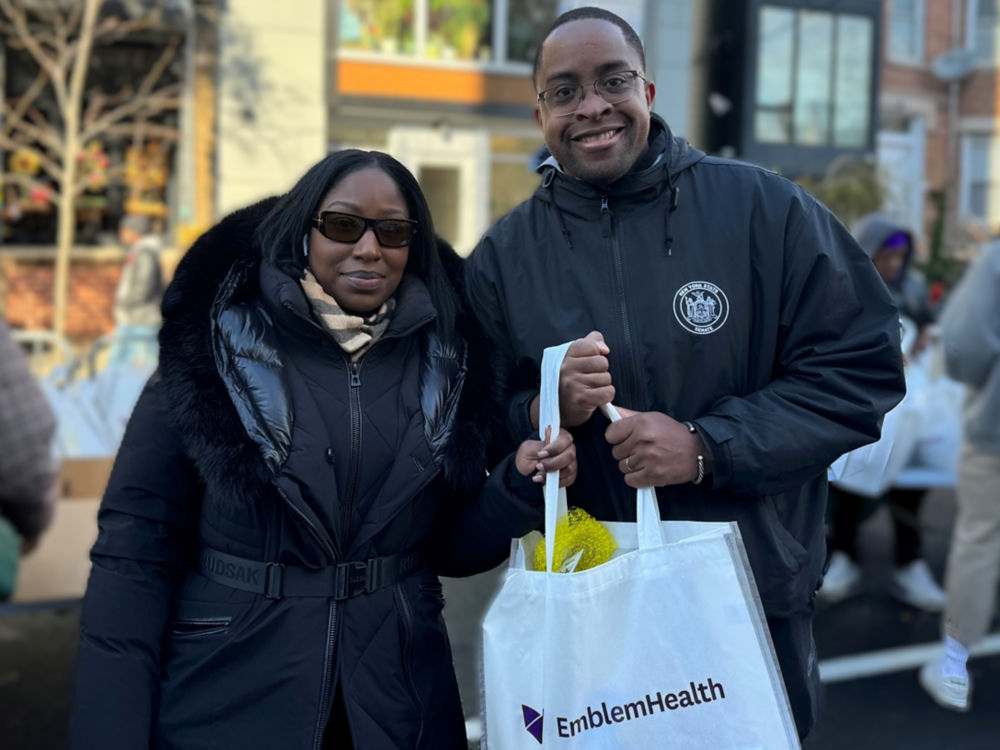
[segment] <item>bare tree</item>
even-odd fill
[[[62,335],[65,329],[70,259],[75,236],[76,200],[87,186],[77,164],[84,145],[95,139],[130,136],[140,145],[145,137],[176,141],[176,129],[157,124],[154,118],[179,106],[181,83],[163,83],[164,75],[177,52],[182,37],[177,33],[167,42],[153,65],[147,71],[136,71],[137,85],[127,85],[112,95],[96,84],[87,89],[94,48],[112,44],[138,32],[161,27],[167,0],[160,0],[150,7],[143,3],[111,3],[107,0],[35,0],[31,4],[12,0],[0,0],[0,30],[7,48],[25,50],[37,66],[37,74],[26,90],[0,102],[0,149],[11,151],[27,147],[37,151],[40,168],[57,186],[53,199],[57,206],[57,248],[55,277],[53,331]],[[56,117],[49,117],[37,104],[41,95],[50,91],[55,103]],[[4,180],[24,179],[14,175],[4,174]]]

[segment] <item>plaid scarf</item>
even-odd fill
[[[378,338],[384,333],[387,328],[396,304],[395,299],[391,297],[384,302],[378,311],[366,317],[357,316],[343,311],[332,297],[326,293],[309,269],[305,269],[304,276],[300,282],[313,312],[326,330],[337,343],[350,357],[352,361],[357,361]]]

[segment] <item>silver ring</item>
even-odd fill
[[[629,457],[626,457],[624,461],[625,466],[626,470],[627,473],[631,472],[631,468],[629,464]]]

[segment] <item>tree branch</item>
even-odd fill
[[[148,95],[152,89],[159,81],[168,66],[175,56],[181,40],[175,36],[164,49],[144,79],[137,91],[136,97],[144,97]]]
[[[30,146],[39,144],[55,158],[62,159],[62,142],[56,135],[54,130],[46,122],[46,127],[31,124],[25,121],[19,121],[10,132],[3,135],[12,138],[18,138],[18,132],[25,140],[23,145]]]
[[[105,113],[89,127],[85,128],[81,134],[81,140],[85,141],[104,133],[112,126],[129,117],[142,113],[148,116],[157,114],[164,111],[177,108],[180,104],[179,95],[181,91],[181,85],[177,83],[168,85],[151,94],[142,97],[136,96],[130,101]]]
[[[159,0],[156,6],[151,9],[149,13],[140,18],[132,18],[110,17],[106,18],[95,27],[94,36],[94,42],[102,44],[120,39],[137,31],[157,27],[162,20],[163,12],[166,4],[166,0]]]
[[[59,76],[60,71],[55,59],[46,54],[33,36],[28,26],[27,11],[23,8],[13,5],[10,0],[0,0],[0,9],[7,17],[13,26],[17,39],[32,56],[41,68],[45,69],[54,82]]]
[[[31,105],[44,89],[48,81],[47,71],[39,67],[38,76],[25,93],[20,97],[16,98],[18,104],[12,108],[9,103],[3,103],[3,133],[9,133],[11,128],[21,121],[25,113]]]
[[[172,127],[146,122],[143,126],[143,132],[146,137],[177,142],[180,137],[178,129]],[[134,132],[134,124],[121,123],[113,125],[103,131],[104,134],[118,136],[132,136]]]

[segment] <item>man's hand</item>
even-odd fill
[[[583,338],[573,341],[567,351],[560,370],[559,394],[561,422],[565,425],[573,428],[586,422],[598,407],[613,400],[615,393],[611,378],[607,356],[610,351],[601,333],[594,330]],[[537,395],[531,404],[530,416],[533,426],[539,427],[539,399]]]
[[[547,440],[551,435],[551,426],[546,431],[546,443],[539,440],[525,440],[520,446],[515,457],[516,468],[524,477],[533,474],[532,481],[539,483],[544,482],[546,473],[559,470],[559,486],[564,487],[569,486],[575,481],[577,473],[576,451],[572,436],[563,428],[554,441]]]
[[[697,456],[702,455],[708,469],[708,454],[699,436],[689,431],[687,426],[660,412],[636,412],[620,407],[616,407],[622,416],[621,420],[610,425],[605,434],[607,441],[613,446],[612,454],[619,462],[619,468],[625,476],[626,485],[637,488],[672,485],[690,482],[697,478],[698,470]]]

